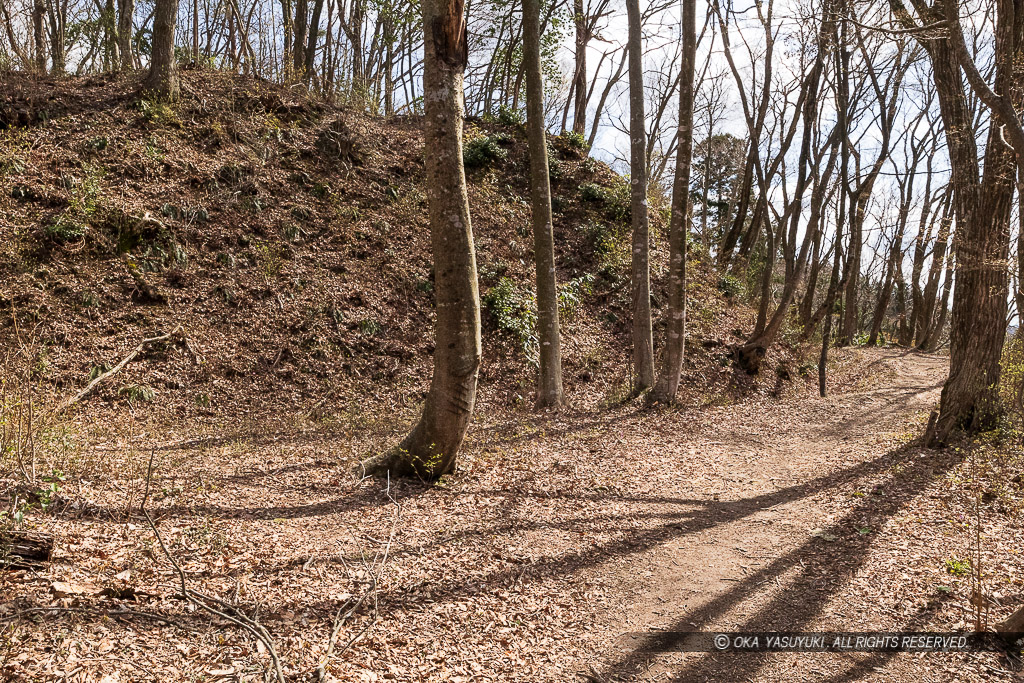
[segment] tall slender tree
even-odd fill
[[[544,93],[540,51],[540,0],[523,0],[524,46],[524,62],[527,97],[527,119],[530,166],[532,217],[536,271],[539,353],[539,367],[536,405],[540,408],[558,408],[563,400],[558,302],[554,249],[550,184],[544,114]]]
[[[631,275],[632,287],[632,334],[634,371],[633,388],[636,393],[653,387],[654,379],[653,337],[651,313],[649,224],[648,205],[647,147],[642,42],[642,28],[639,0],[627,0],[628,28],[627,48],[629,67],[630,147],[630,166],[632,245]]]
[[[697,38],[695,17],[696,13],[695,0],[682,0],[682,31],[681,64],[682,74],[679,87],[679,109],[678,120],[679,138],[676,155],[676,168],[673,188],[669,234],[668,292],[668,310],[662,368],[650,396],[650,400],[663,403],[674,402],[680,381],[685,349],[686,305],[686,268],[690,197],[690,177],[693,143],[694,82]]]
[[[424,38],[424,131],[428,208],[435,277],[436,315],[433,377],[420,420],[396,450],[365,464],[369,472],[389,471],[396,475],[416,475],[433,480],[453,470],[474,406],[481,353],[480,311],[475,254],[462,156],[464,112],[463,75],[467,60],[466,26],[464,0],[422,0]]]

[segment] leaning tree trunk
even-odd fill
[[[643,69],[641,40],[642,32],[639,0],[627,0],[628,28],[629,91],[631,151],[630,167],[632,239],[631,279],[632,283],[632,335],[634,372],[633,389],[638,394],[654,385],[654,365],[650,286],[648,191]]]
[[[528,138],[530,162],[532,213],[536,267],[539,351],[539,368],[536,404],[538,408],[558,408],[563,400],[557,287],[554,255],[551,198],[543,104],[543,84],[540,57],[540,0],[523,0],[524,32],[524,62],[527,97]]]
[[[180,87],[177,76],[174,49],[175,25],[178,7],[178,0],[156,0],[154,14],[151,62],[149,72],[143,83],[143,90],[151,93],[159,99],[170,101],[176,101],[180,95]]]
[[[315,72],[315,60],[319,34],[319,27],[324,4],[324,0],[315,0],[309,25],[307,44],[304,56],[303,80],[308,87],[312,82]]]
[[[463,75],[467,60],[464,0],[423,0],[422,5],[425,40],[423,77],[424,131],[429,222],[434,263],[436,304],[434,373],[420,421],[395,450],[366,464],[371,473],[389,471],[395,475],[416,475],[433,480],[453,470],[468,427],[474,404],[481,353],[480,313],[475,254],[462,157],[462,141],[464,112]]]
[[[652,402],[671,403],[675,398],[680,380],[685,348],[686,304],[686,269],[690,174],[693,144],[693,117],[696,40],[695,15],[695,0],[684,0],[682,11],[683,38],[678,121],[679,135],[676,157],[676,169],[673,190],[669,236],[668,293],[668,315],[662,367],[654,388],[649,396]]]
[[[971,117],[964,92],[962,64],[956,48],[966,50],[953,39],[963,42],[951,2],[944,8],[955,28],[950,37],[925,44],[930,56],[947,140],[957,228],[953,239],[956,286],[953,292],[950,332],[950,373],[941,393],[939,413],[931,439],[932,445],[946,442],[953,431],[978,432],[995,426],[1002,411],[999,396],[1000,364],[1007,324],[1009,238],[1017,160],[1013,150],[1004,143],[1002,126],[990,126],[981,176],[976,142],[970,125]],[[999,12],[995,23],[1002,49],[997,56],[994,91],[1005,98],[1011,93],[1014,79],[1013,57],[1022,41],[1019,24],[1012,24],[1013,13]],[[1020,98],[1014,98],[1013,106],[1019,110]]]

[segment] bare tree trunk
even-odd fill
[[[175,101],[180,97],[180,87],[177,76],[174,49],[175,25],[179,0],[156,0],[154,14],[151,64],[148,74],[143,83],[143,89],[164,100]]]
[[[283,53],[282,64],[285,81],[289,80],[293,55],[294,38],[293,15],[293,6],[291,0],[281,0],[281,11],[283,27]]]
[[[51,64],[51,73],[55,75],[64,75],[66,71],[66,34],[67,6],[66,2],[62,3],[61,0],[50,0],[47,4],[47,19],[49,27],[50,54]]]
[[[43,22],[45,11],[45,6],[43,0],[35,0],[32,8],[31,17],[33,32],[33,38],[34,50],[33,57],[35,70],[41,73],[45,73],[46,69],[46,53],[45,36]]]
[[[928,333],[928,337],[921,347],[925,352],[934,352],[938,347],[942,331],[945,327],[949,309],[949,300],[954,277],[953,266],[953,259],[947,258],[944,278],[943,293],[939,305],[939,311],[938,316],[933,326]]]
[[[654,385],[654,363],[650,287],[648,189],[642,48],[641,44],[642,34],[639,0],[627,0],[628,30],[629,90],[631,153],[630,165],[632,244],[631,279],[632,283],[632,334],[634,371],[633,391],[639,393]]]
[[[932,440],[936,445],[945,442],[953,431],[979,432],[995,424],[1001,412],[998,388],[1001,371],[1000,362],[1005,337],[1008,290],[1009,227],[1016,175],[1014,150],[1004,144],[1002,126],[991,125],[984,155],[983,176],[979,163],[979,156],[963,81],[964,71],[974,90],[996,110],[998,105],[1009,105],[1011,121],[1001,113],[1019,155],[1024,155],[1020,123],[1012,109],[1020,107],[1020,93],[1011,93],[1014,81],[1014,60],[1022,44],[1021,25],[1014,12],[1001,5],[996,18],[995,86],[987,92],[964,46],[955,3],[945,1],[942,12],[952,28],[948,37],[919,41],[930,56],[947,141],[957,227],[954,241],[956,286],[953,297],[950,337],[950,374],[942,390],[939,413]],[[910,21],[908,12],[904,9],[900,20]],[[899,8],[901,0],[890,0]]]
[[[901,267],[903,256],[902,245],[913,197],[913,182],[916,170],[910,169],[905,189],[901,186],[902,194],[896,229],[890,248],[884,275],[883,282],[874,313],[868,342],[869,346],[875,346],[881,331],[883,321],[890,302],[897,272]],[[918,160],[915,154],[914,161]]]
[[[134,62],[132,45],[133,31],[133,22],[135,7],[134,0],[118,0],[118,25],[117,29],[118,49],[120,60],[120,70],[126,72],[134,70]]]
[[[556,408],[561,406],[563,398],[557,285],[556,280],[550,188],[545,125],[543,107],[543,79],[540,60],[540,0],[523,0],[524,42],[524,64],[527,98],[527,116],[530,165],[532,212],[537,292],[539,353],[539,367],[536,404],[538,408]]]
[[[431,243],[434,260],[436,305],[434,373],[420,421],[397,449],[367,464],[369,472],[388,471],[395,475],[416,475],[433,480],[453,470],[473,411],[481,353],[480,312],[475,255],[462,157],[462,143],[464,112],[463,75],[467,60],[464,6],[463,0],[423,0],[424,54],[423,82],[424,111],[424,134]]]
[[[315,58],[319,34],[319,28],[324,2],[324,0],[314,0],[312,15],[309,25],[307,43],[304,54],[303,79],[307,86],[311,83],[314,73]]]
[[[199,26],[199,0],[193,0],[192,11],[192,28],[193,32],[192,41],[192,59],[196,66],[200,66],[200,49]]]
[[[907,312],[906,289],[906,284],[901,267],[896,268],[897,289],[898,323],[898,343],[902,346],[909,346],[912,342],[912,330]]]
[[[575,97],[574,106],[573,132],[583,135],[586,131],[587,76],[586,57],[586,51],[589,41],[587,19],[584,13],[583,0],[574,0],[574,8],[576,35],[575,40],[575,50],[574,93]]]
[[[294,40],[291,66],[293,80],[301,80],[304,76],[305,52],[308,22],[308,0],[296,0],[295,4],[294,29]]]
[[[696,53],[695,0],[682,0],[682,78],[680,84],[678,125],[679,132],[669,234],[668,293],[668,310],[662,368],[650,396],[651,401],[666,403],[674,401],[680,381],[685,349],[686,307],[686,271],[690,176],[693,146],[693,130],[694,86]]]

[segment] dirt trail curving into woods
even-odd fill
[[[676,447],[683,452],[713,452],[710,471],[698,482],[681,481],[674,493],[679,501],[681,531],[623,573],[642,576],[612,630],[618,633],[657,631],[808,631],[939,630],[956,627],[933,583],[943,581],[941,562],[929,561],[928,551],[947,556],[958,541],[930,539],[903,526],[915,514],[927,515],[919,500],[951,464],[947,456],[911,445],[910,437],[920,433],[924,418],[937,402],[948,365],[947,358],[891,351],[872,352],[870,363],[882,371],[871,389],[782,402],[762,413],[739,405]],[[966,662],[961,655],[681,653],[651,655],[614,646],[588,672],[596,679],[657,681],[864,680],[1010,680],[1011,673],[981,661]],[[932,576],[927,592],[902,579],[914,573]],[[716,490],[709,501],[695,502],[709,487]]]

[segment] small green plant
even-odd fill
[[[86,140],[85,147],[88,152],[100,152],[106,149],[109,145],[109,141],[107,137],[103,136],[98,136]]]
[[[579,188],[582,199],[592,202],[600,202],[604,201],[607,195],[605,188],[593,183],[584,183]]]
[[[564,177],[564,168],[561,161],[553,155],[549,155],[548,160],[548,169],[550,181],[555,182]]]
[[[150,138],[145,144],[144,153],[145,157],[155,162],[163,161],[165,154],[164,150],[158,143],[155,138]]]
[[[718,278],[717,287],[722,294],[729,298],[734,298],[740,296],[744,291],[744,284],[741,279],[731,274],[725,274]]]
[[[572,279],[559,286],[558,299],[560,316],[567,320],[572,320],[577,316],[585,296],[591,293],[594,279],[593,275],[589,273]]]
[[[589,151],[590,146],[583,134],[575,131],[567,130],[562,133],[561,136],[568,148],[585,152]]]
[[[378,336],[382,331],[382,327],[380,323],[375,320],[367,318],[369,319],[364,319],[359,322],[359,329],[362,334],[366,336]]]
[[[126,397],[129,403],[150,402],[154,399],[156,393],[154,389],[146,385],[132,384],[127,384],[120,387],[117,395]]]
[[[507,150],[502,147],[499,141],[493,137],[479,137],[469,141],[466,145],[463,154],[463,161],[465,168],[470,169],[481,168],[494,162],[506,159],[508,155]]]
[[[583,225],[583,232],[586,239],[590,244],[595,255],[601,257],[605,257],[615,252],[619,244],[622,240],[623,235],[621,231],[615,229],[612,225],[603,222],[593,221]]]
[[[15,175],[23,173],[26,167],[25,161],[32,148],[32,141],[26,128],[10,128],[4,131],[4,144],[0,151],[0,175],[10,174]]]
[[[64,243],[77,241],[83,238],[88,231],[88,227],[85,223],[66,213],[58,216],[54,223],[48,225],[45,229],[46,235],[56,242]]]
[[[279,245],[273,245],[266,242],[259,242],[255,247],[256,257],[265,278],[269,281],[279,277],[283,268],[283,260],[282,251]]]
[[[144,120],[148,123],[167,125],[180,126],[181,122],[173,108],[165,102],[142,98],[139,102],[139,110]]]
[[[626,221],[630,215],[630,198],[628,182],[620,178],[610,188],[594,183],[585,183],[579,186],[580,197],[585,201],[601,205],[607,218],[617,221]]]
[[[81,179],[68,176],[63,179],[65,187],[69,190],[68,207],[49,225],[45,229],[46,234],[55,241],[63,243],[81,240],[89,230],[89,220],[94,217],[100,207],[102,168],[88,164],[83,167],[84,173]]]
[[[971,574],[972,567],[971,560],[954,557],[944,560],[944,566],[947,572],[955,576],[967,576]]]
[[[492,316],[498,328],[514,338],[530,363],[535,365],[538,361],[539,345],[536,328],[537,324],[536,302],[534,295],[530,292],[519,289],[509,277],[503,277],[483,295],[482,301]]]
[[[62,488],[62,483],[66,478],[60,470],[53,469],[50,475],[44,476],[42,479],[46,486],[37,490],[35,494],[41,510],[45,510],[53,504]]]
[[[284,240],[288,242],[299,242],[302,232],[298,225],[290,222],[283,225],[281,231],[281,235]]]
[[[99,364],[101,365],[91,366],[88,377],[90,382],[93,380],[107,372],[109,372],[111,367],[104,363]]]
[[[507,126],[522,126],[525,120],[525,117],[522,111],[503,105],[498,109],[497,119],[500,124]]]

